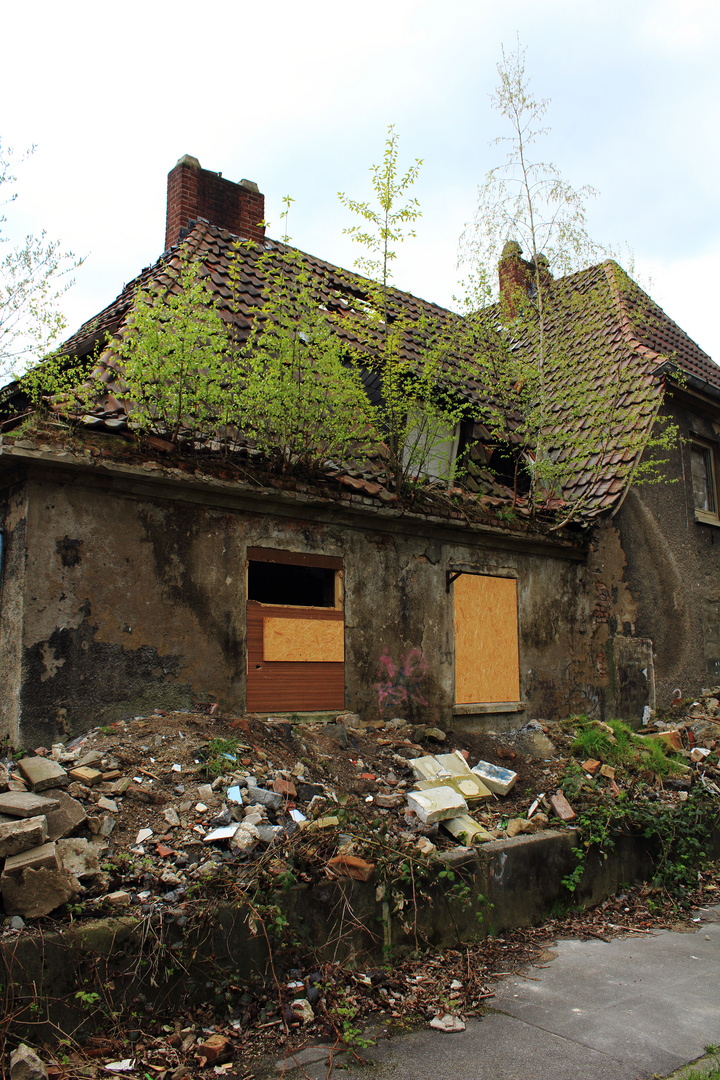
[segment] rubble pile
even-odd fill
[[[247,874],[250,866],[300,837],[319,874],[365,881],[373,876],[372,853],[358,840],[351,819],[381,829],[388,844],[426,856],[457,845],[467,846],[574,822],[578,807],[570,804],[596,793],[613,798],[636,791],[638,782],[657,789],[659,799],[683,801],[693,782],[720,797],[720,691],[712,691],[662,717],[647,716],[641,739],[660,741],[673,758],[671,773],[662,779],[641,764],[629,768],[577,753],[577,723],[531,722],[515,732],[477,734],[410,727],[403,718],[365,723],[356,714],[339,714],[335,723],[291,723],[287,718],[223,717],[215,706],[200,712],[157,712],[86,733],[71,741],[7,758],[0,766],[0,885],[6,932],[21,929],[25,921],[57,912],[57,917],[91,915],[104,908],[148,914],[164,905],[182,922],[185,901],[218,875]],[[597,721],[584,725],[612,743],[614,729]],[[573,769],[582,782],[569,789],[566,781]]]

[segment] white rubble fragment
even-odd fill
[[[407,802],[409,809],[413,810],[424,824],[429,824],[457,817],[469,811],[466,800],[456,791],[452,787],[440,785],[420,791],[412,791],[407,794]]]
[[[430,1022],[429,1026],[434,1029],[448,1033],[463,1032],[467,1026],[460,1018],[449,1013],[434,1017]]]
[[[516,783],[518,774],[511,770],[503,768],[481,760],[475,765],[471,771],[478,776],[490,791],[500,795],[507,795]]]

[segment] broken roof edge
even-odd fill
[[[577,560],[585,559],[589,535],[589,529],[548,533],[537,525],[530,531],[529,522],[519,522],[524,528],[513,529],[496,521],[470,520],[458,511],[446,515],[414,509],[399,501],[393,505],[386,505],[351,492],[337,492],[300,481],[295,486],[262,484],[257,477],[228,479],[197,468],[187,458],[188,469],[165,465],[152,458],[140,464],[119,461],[106,454],[98,459],[84,451],[52,446],[26,437],[14,438],[0,435],[0,473],[11,473],[17,469],[50,469],[55,475],[65,469],[99,481],[107,488],[109,482],[139,495],[146,489],[156,497],[194,504],[200,503],[238,511],[273,513],[285,518],[306,516],[351,528],[380,527],[388,532],[424,535],[428,532],[479,546],[498,546]]]

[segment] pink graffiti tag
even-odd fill
[[[385,648],[378,662],[378,674],[382,680],[374,685],[378,695],[378,706],[381,714],[387,708],[395,708],[410,704],[427,706],[427,702],[420,691],[420,684],[427,672],[427,663],[421,649],[417,648],[411,650],[396,663]]]

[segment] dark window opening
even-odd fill
[[[461,440],[458,452],[458,477],[468,490],[482,492],[488,490],[494,481],[520,496],[526,495],[530,488],[531,479],[524,453],[522,448],[508,443],[495,443],[479,438],[473,428],[479,425],[463,424],[461,430]]]
[[[335,570],[327,568],[293,565],[282,563],[258,562],[249,561],[248,566],[248,600],[268,604],[308,607],[335,608]]]

